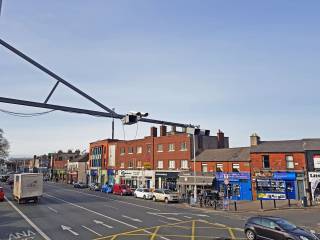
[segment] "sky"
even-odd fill
[[[148,112],[151,118],[199,125],[204,129],[210,129],[214,136],[219,128],[230,138],[230,147],[248,146],[251,133],[258,133],[262,140],[276,140],[320,137],[319,118],[320,60],[320,1],[271,0],[267,1],[163,0],[159,1],[151,0],[86,0],[57,0],[53,1],[33,0],[26,1],[12,0],[3,0],[2,12],[0,18],[0,38],[8,42],[102,103],[122,114],[132,110]],[[97,140],[111,137],[111,119],[55,111],[39,117],[25,118],[14,117],[0,112],[0,125],[11,145],[10,156],[30,156],[63,150],[88,149],[89,143]],[[0,46],[0,96],[43,102],[54,85],[54,80],[4,48]],[[48,103],[97,110],[102,109],[60,84]],[[116,120],[115,136],[119,139],[133,139],[148,135],[151,124],[141,123],[123,128],[121,122]],[[0,103],[0,109],[28,113],[41,112],[46,110]]]

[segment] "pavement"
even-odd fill
[[[64,239],[131,239],[135,240],[152,239],[174,240],[185,239],[244,239],[243,226],[248,217],[256,214],[248,213],[234,213],[214,211],[203,209],[191,208],[182,204],[168,204],[135,198],[130,196],[119,196],[98,192],[94,192],[87,189],[75,189],[69,185],[48,182],[44,184],[44,194],[39,203],[18,204],[12,200],[10,187],[4,185],[7,201],[0,203],[0,239],[19,240],[44,239],[48,240],[53,239],[59,240]],[[310,213],[304,213],[309,222],[319,221],[319,211]],[[295,220],[297,216],[302,216],[300,212],[297,214],[284,212],[284,215],[290,217],[290,220]],[[308,224],[308,227],[318,228],[317,224]]]

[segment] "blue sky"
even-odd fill
[[[60,0],[50,1],[32,0],[26,1],[4,0],[0,22],[0,37],[31,56],[98,100],[122,113],[132,110],[146,111],[154,118],[186,123],[200,124],[202,128],[210,129],[214,135],[221,128],[230,139],[231,146],[243,146],[249,144],[249,135],[256,131],[264,140],[291,139],[307,137],[320,137],[319,118],[319,87],[320,27],[320,1],[188,1],[112,0],[106,1]],[[44,116],[33,118],[17,118],[0,113],[0,124],[11,144],[11,155],[30,155],[69,149],[87,149],[90,141],[111,137],[111,120],[67,113],[55,112]],[[0,96],[39,101],[44,101],[55,81],[0,46]],[[49,103],[93,109],[99,109],[60,84]],[[23,112],[38,112],[43,110],[14,106],[0,103],[0,109]],[[138,137],[149,134],[149,124],[139,123]],[[126,138],[135,138],[136,126],[125,127]],[[116,137],[122,139],[124,135],[121,124],[116,122]]]

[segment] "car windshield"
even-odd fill
[[[171,194],[173,192],[169,190],[164,190],[164,193],[167,194]]]
[[[143,192],[150,192],[150,190],[148,189],[143,189]]]
[[[295,225],[285,220],[281,219],[279,220],[276,221],[276,222],[281,228],[285,230],[289,230],[289,231],[297,228]]]

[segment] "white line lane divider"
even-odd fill
[[[122,224],[132,228],[137,229],[138,227],[132,225],[122,221],[108,216],[103,214],[90,209],[84,207],[67,201],[65,200],[54,196],[46,193],[43,194],[45,195],[58,200],[73,206],[89,212],[97,215],[108,219]]]
[[[58,213],[58,211],[50,207],[48,207],[48,209],[56,213]]]
[[[101,225],[105,227],[110,228],[110,229],[113,228],[112,226],[108,225],[103,222],[98,220],[94,220],[93,222],[99,225]]]
[[[90,228],[83,225],[80,226],[87,230],[97,235],[98,236],[102,237],[103,235],[98,233],[95,231],[91,229]]]
[[[64,231],[68,231],[72,234],[76,236],[80,235],[76,232],[74,231],[73,231],[71,227],[67,226],[61,225],[62,230]]]
[[[138,222],[142,222],[140,219],[134,218],[124,215],[121,216],[124,218],[126,218],[133,221]]]
[[[9,200],[8,199],[7,197],[4,197],[6,201],[10,204],[10,206],[20,214],[25,220],[26,221],[46,240],[51,240],[43,231],[28,218],[23,212],[19,209]]]

